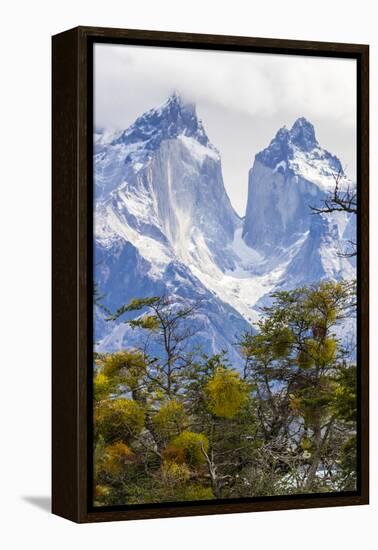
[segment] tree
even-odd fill
[[[115,314],[108,318],[109,321],[117,320],[126,313],[145,310],[139,318],[124,321],[134,329],[141,329],[147,333],[141,350],[147,357],[152,343],[159,348],[161,361],[155,361],[149,375],[152,381],[161,386],[161,389],[171,397],[180,392],[180,382],[181,372],[192,360],[192,353],[187,351],[187,343],[197,332],[194,322],[187,322],[199,308],[199,302],[179,305],[167,297],[153,297],[142,299],[134,299],[128,304],[119,308]]]
[[[340,490],[352,490],[356,483],[356,369],[336,335],[337,325],[353,314],[355,301],[354,282],[323,282],[309,287],[274,293],[272,305],[264,308],[256,332],[242,335],[239,344],[246,361],[243,373],[233,369],[225,352],[211,356],[187,348],[188,337],[195,332],[195,309],[192,304],[175,304],[169,299],[156,297],[133,300],[108,318],[115,320],[128,313],[140,312],[139,317],[124,320],[146,337],[139,349],[128,348],[112,353],[96,353],[95,358],[94,393],[95,496],[98,504],[162,502]]]
[[[309,207],[317,214],[330,214],[336,212],[343,212],[354,215],[357,215],[357,191],[355,186],[346,185],[342,185],[345,176],[343,171],[339,171],[337,175],[334,175],[335,184],[333,190],[323,202],[322,206],[318,207]],[[349,257],[353,257],[357,255],[357,243],[353,240],[349,240],[350,249],[340,253],[341,256]]]
[[[264,317],[258,324],[258,335],[246,334],[240,344],[246,359],[248,377],[256,384],[256,393],[258,400],[257,413],[259,417],[264,441],[264,452],[270,453],[277,469],[294,476],[297,488],[310,491],[325,487],[329,480],[336,479],[337,461],[340,456],[342,441],[340,434],[345,428],[345,418],[341,415],[347,395],[352,402],[356,394],[345,393],[346,381],[350,384],[355,374],[354,367],[348,366],[345,360],[347,353],[343,348],[334,331],[338,323],[353,314],[354,296],[354,282],[322,282],[318,284],[290,291],[284,291],[273,294],[274,304],[264,309]],[[318,478],[321,471],[325,479]],[[334,400],[338,394],[339,402]]]

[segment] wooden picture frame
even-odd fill
[[[106,521],[310,508],[368,504],[369,500],[369,204],[369,48],[365,45],[313,42],[303,41],[87,27],[78,27],[53,36],[52,42],[52,165],[53,197],[52,201],[53,281],[52,423],[52,513],[79,523]],[[358,489],[349,493],[296,495],[182,503],[100,507],[93,507],[90,502],[93,468],[91,457],[92,415],[91,389],[92,321],[92,200],[93,44],[99,42],[148,46],[285,54],[289,55],[352,58],[357,62],[357,173],[358,217],[357,239],[358,245],[358,418],[357,423],[358,445]]]

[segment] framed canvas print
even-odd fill
[[[83,522],[366,504],[368,499],[368,46],[254,38],[79,27],[53,36],[53,512],[77,522]]]

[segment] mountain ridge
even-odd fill
[[[116,308],[135,297],[168,294],[177,300],[201,301],[207,305],[197,316],[197,321],[202,327],[201,343],[209,354],[225,350],[237,367],[243,362],[235,347],[236,334],[250,329],[260,316],[259,307],[265,304],[270,292],[293,284],[310,283],[312,276],[337,278],[353,275],[353,267],[348,260],[337,257],[337,247],[341,246],[344,231],[350,221],[339,216],[328,219],[310,214],[309,203],[318,204],[325,196],[329,183],[325,178],[334,178],[339,167],[333,155],[319,146],[313,125],[301,116],[290,129],[281,128],[266,149],[257,154],[249,175],[249,189],[245,219],[238,216],[232,206],[223,182],[220,154],[209,139],[192,103],[184,102],[176,92],[162,106],[148,111],[114,138],[97,136],[94,162],[95,168],[95,278],[101,288],[107,307]],[[98,349],[111,351],[137,342],[139,336],[125,326],[106,324],[97,311],[96,338]],[[206,334],[211,335],[206,348]],[[331,262],[332,252],[336,258]]]

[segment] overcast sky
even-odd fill
[[[355,180],[356,158],[356,68],[354,60],[340,59],[179,49],[156,48],[139,46],[95,44],[95,126],[111,130],[125,129],[146,110],[161,105],[175,89],[186,99],[196,104],[198,117],[202,119],[208,137],[221,153],[224,182],[232,203],[240,215],[244,215],[247,197],[248,173],[256,153],[267,146],[279,128],[285,125],[290,128],[298,117],[304,116],[314,124],[319,144],[340,158],[348,176]]]

